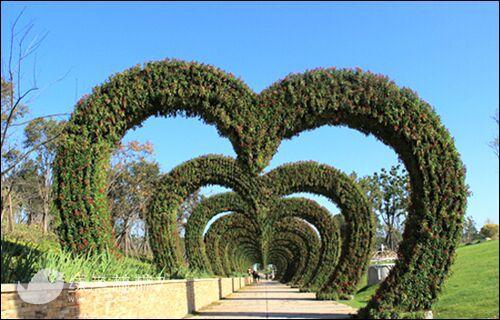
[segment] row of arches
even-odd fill
[[[182,263],[177,231],[172,219],[176,209],[188,195],[203,185],[216,184],[228,187],[235,192],[205,205],[201,220],[221,208],[234,213],[216,223],[204,240],[207,248],[188,249],[192,266],[227,272],[250,261],[272,262],[283,270],[282,280],[308,285],[321,274],[323,278],[313,282],[320,298],[335,298],[352,293],[367,262],[373,234],[373,217],[362,192],[346,175],[333,168],[313,162],[290,164],[262,174],[282,140],[324,125],[345,126],[374,136],[396,152],[410,174],[411,204],[396,265],[360,316],[391,318],[418,314],[431,308],[451,264],[460,235],[466,200],[465,172],[452,138],[432,108],[409,89],[399,87],[385,77],[358,70],[319,69],[289,76],[257,94],[231,75],[211,66],[175,60],[166,60],[135,67],[112,77],[108,82],[95,88],[91,95],[80,100],[67,126],[55,163],[55,206],[62,220],[59,229],[62,246],[76,252],[102,251],[114,245],[106,195],[106,168],[112,151],[128,130],[138,126],[150,116],[176,116],[198,117],[217,128],[220,135],[230,139],[237,159],[211,155],[188,161],[162,177],[156,195],[149,205],[148,223],[155,260],[159,267],[174,268]],[[340,241],[334,241],[335,233],[316,239],[299,217],[321,229],[320,223],[304,213],[309,205],[304,200],[284,201],[282,197],[295,192],[309,192],[325,196],[337,204],[346,220],[346,232]],[[190,230],[193,243],[200,243],[199,230]],[[325,272],[320,268],[325,261],[336,265]],[[220,261],[214,268],[210,257],[213,253]],[[306,251],[316,240],[320,250]],[[339,257],[325,256],[324,245],[327,252],[337,252]],[[298,213],[298,217],[284,214],[289,210]],[[205,227],[202,222],[189,228]],[[313,267],[316,253],[319,262]]]
[[[218,184],[231,188],[236,191],[211,197],[199,204],[187,223],[185,239],[187,256],[191,267],[211,271],[209,259],[203,251],[205,247],[202,234],[208,222],[219,213],[229,211],[238,213],[248,219],[240,227],[251,233],[263,256],[260,262],[264,265],[268,265],[268,251],[276,233],[276,223],[287,217],[302,218],[316,227],[322,236],[324,249],[321,256],[322,262],[315,288],[321,288],[320,293],[323,297],[352,294],[366,268],[373,241],[374,231],[374,218],[367,200],[357,185],[346,175],[331,167],[313,162],[294,163],[281,166],[264,175],[256,177],[249,176],[241,169],[236,161],[228,157],[212,155],[191,160],[177,167],[162,178],[158,190],[151,203],[147,220],[150,227],[150,239],[156,263],[171,270],[175,270],[184,263],[181,249],[171,250],[179,247],[179,238],[175,229],[177,216],[177,209],[182,201],[198,189],[208,184]],[[299,191],[320,194],[332,200],[340,208],[345,220],[346,227],[345,238],[341,243],[338,235],[339,229],[329,212],[310,200],[287,198],[282,197]],[[217,234],[224,234],[228,230],[220,229]],[[237,228],[233,223],[230,228]]]

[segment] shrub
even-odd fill
[[[480,235],[486,238],[489,238],[494,240],[498,240],[499,234],[499,226],[498,224],[494,224],[488,223],[490,224],[486,224],[481,228],[480,233]]]

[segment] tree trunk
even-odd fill
[[[14,228],[14,220],[13,216],[12,199],[11,194],[9,191],[8,197],[9,207],[9,211],[7,219],[8,221],[8,230],[12,232]]]
[[[25,210],[27,211],[28,219],[27,217],[27,222],[28,226],[31,226],[33,223],[33,212],[30,210]]]
[[[48,204],[45,202],[44,201],[43,208],[42,225],[43,234],[46,234],[48,231],[48,223],[49,213]]]
[[[2,200],[4,200],[2,196],[1,202],[1,206],[0,204],[1,210],[0,219],[0,223],[3,222],[4,217],[5,213],[4,201]]]

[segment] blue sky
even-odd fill
[[[2,58],[6,52],[10,23],[23,7],[27,7],[21,26],[34,19],[36,33],[50,32],[37,54],[38,82],[43,89],[31,105],[34,115],[72,111],[76,100],[113,74],[140,63],[170,57],[212,64],[238,76],[257,92],[292,72],[300,72],[317,67],[356,67],[387,75],[399,85],[411,88],[433,106],[455,139],[457,147],[468,170],[467,181],[473,193],[469,200],[468,211],[481,226],[488,217],[498,223],[499,203],[499,179],[498,158],[487,145],[498,131],[491,117],[499,105],[499,83],[498,3],[483,3],[292,3],[89,3],[19,3],[2,2]],[[360,175],[370,174],[397,162],[397,155],[382,143],[347,128],[323,127],[283,142],[266,171],[286,162],[313,160],[334,166],[348,173],[355,171]],[[218,137],[215,129],[195,119],[148,119],[143,127],[126,135],[125,140],[152,141],[156,150],[155,158],[165,172],[186,160],[208,153],[235,155],[228,140]],[[336,213],[336,208],[321,197],[320,202]],[[211,194],[221,189],[205,188],[204,192]],[[62,81],[48,85],[68,72]]]

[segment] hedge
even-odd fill
[[[173,60],[164,60],[135,67],[112,77],[104,84],[96,87],[92,93],[79,101],[68,123],[54,164],[55,204],[60,216],[59,232],[62,245],[74,252],[99,252],[115,246],[106,190],[106,171],[111,153],[128,130],[137,127],[150,116],[172,116],[181,115],[200,118],[208,124],[214,125],[222,136],[230,140],[237,155],[238,167],[248,176],[257,177],[267,165],[283,139],[290,139],[302,132],[326,125],[346,126],[366,134],[371,134],[395,151],[409,172],[411,185],[411,204],[396,265],[367,306],[359,314],[364,317],[404,316],[430,309],[448,272],[461,236],[462,220],[466,204],[465,169],[450,135],[431,106],[422,100],[411,90],[399,87],[385,77],[356,69],[318,69],[291,75],[267,88],[259,94],[252,92],[243,82],[220,70],[203,64]],[[172,230],[153,224],[174,253],[167,253],[159,247],[154,247],[156,259],[177,266],[178,253]],[[265,223],[266,207],[256,203],[257,220],[262,230],[262,239],[269,239],[270,235]],[[263,241],[265,252],[268,242]]]
[[[338,261],[340,249],[340,228],[332,217],[328,210],[320,206],[314,201],[303,198],[284,198],[277,203],[277,207],[272,209],[273,219],[277,220],[292,216],[303,219],[314,226],[318,230],[321,241],[319,256],[320,262],[308,277],[296,284],[304,291],[314,291],[323,285],[332,275]]]

